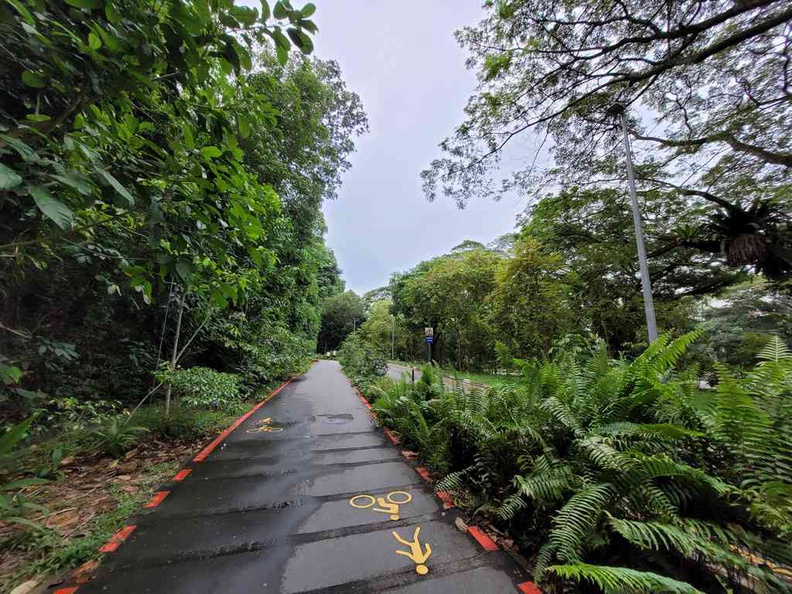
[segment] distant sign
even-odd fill
[[[433,344],[434,340],[435,339],[431,336],[426,336],[425,338],[425,342],[428,344]]]
[[[434,336],[434,331],[432,327],[425,327],[425,337],[428,338],[433,338]]]

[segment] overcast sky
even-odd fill
[[[345,175],[338,199],[323,206],[328,228],[327,241],[339,260],[347,287],[359,293],[385,285],[393,272],[407,270],[422,260],[445,253],[467,238],[486,243],[514,229],[517,214],[523,210],[523,203],[513,198],[497,202],[486,199],[475,200],[460,212],[449,199],[429,204],[422,195],[420,173],[440,152],[437,144],[462,121],[462,110],[475,85],[475,74],[465,69],[465,54],[452,35],[457,28],[477,23],[483,15],[480,0],[315,0],[318,9],[314,19],[320,30],[315,37],[316,56],[338,60],[349,88],[360,95],[370,122],[370,132],[358,140],[356,153],[352,157],[352,169]]]

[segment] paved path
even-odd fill
[[[473,538],[454,527],[454,510],[444,511],[438,499],[375,425],[335,361],[321,361],[233,431],[204,461],[190,463],[186,478],[167,487],[168,495],[155,507],[136,519],[130,537],[104,559],[96,580],[78,589],[78,594],[106,592],[190,594],[217,593],[334,593],[381,592],[410,594],[433,593],[515,593],[521,580],[517,567],[504,552],[485,552]]]

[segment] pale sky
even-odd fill
[[[357,141],[357,151],[352,157],[352,169],[345,175],[338,199],[323,206],[328,228],[327,241],[339,260],[347,287],[359,293],[385,285],[393,272],[407,270],[422,260],[445,253],[467,238],[486,243],[512,230],[524,203],[512,197],[498,202],[482,198],[472,202],[460,212],[450,200],[440,199],[430,205],[421,191],[420,171],[441,154],[437,145],[463,120],[462,110],[475,85],[475,74],[464,67],[466,55],[452,35],[457,28],[477,23],[484,14],[479,0],[315,0],[318,9],[314,17],[320,31],[314,36],[317,56],[337,60],[349,88],[359,94],[369,118],[370,132]]]

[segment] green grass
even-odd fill
[[[472,382],[480,383],[492,386],[500,385],[504,383],[514,383],[519,377],[502,374],[494,374],[467,372],[460,372],[453,370],[444,369],[443,372],[444,376],[449,377],[457,377],[470,380]]]
[[[441,368],[442,372],[445,377],[467,379],[473,382],[485,384],[491,386],[500,385],[507,382],[509,383],[514,382],[517,376],[503,374],[481,373],[461,371],[457,371],[452,368]],[[421,368],[427,362],[408,362],[395,360],[390,362],[401,366]]]

